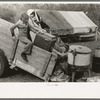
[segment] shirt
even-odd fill
[[[14,25],[16,25],[19,31],[19,36],[23,36],[27,37],[28,31],[29,23],[25,24],[20,20]]]
[[[35,33],[40,30],[38,30],[38,29],[30,25],[29,22],[26,24],[24,24],[20,19],[17,23],[10,28],[12,35],[13,37],[14,33],[14,29],[17,28],[18,28],[19,34],[18,36],[23,36],[28,37],[26,36],[30,33],[28,32],[31,31]]]

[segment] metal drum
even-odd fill
[[[98,73],[100,73],[100,46],[98,46],[95,50],[94,55],[92,61],[92,71]]]
[[[74,63],[74,66],[76,66],[76,67],[85,67],[85,66],[89,66],[90,65],[90,59],[91,59],[91,49],[88,48],[89,47],[81,46],[81,45],[73,45],[69,47],[69,51],[68,51],[68,64],[73,66]],[[75,52],[75,55],[74,55],[74,52]],[[75,57],[74,57],[75,56]]]

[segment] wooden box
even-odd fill
[[[40,78],[45,80],[47,76],[53,75],[52,74],[52,73],[56,63],[57,55],[51,52],[49,52],[34,45],[33,46],[32,53],[31,55],[27,55],[27,57],[29,61],[27,62],[26,62],[22,59],[21,54],[24,48],[25,44],[23,44],[23,43],[19,41],[18,46],[16,52],[15,59],[14,64],[15,62],[15,65],[24,70]]]

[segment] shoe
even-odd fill
[[[25,53],[21,53],[21,56],[27,63],[28,61],[27,57]]]

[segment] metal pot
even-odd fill
[[[68,63],[69,65],[73,65],[74,64],[76,66],[86,66],[90,65],[91,51],[92,50],[87,47],[79,45],[72,45],[69,47],[68,56]],[[73,62],[74,62],[74,63],[73,64]]]

